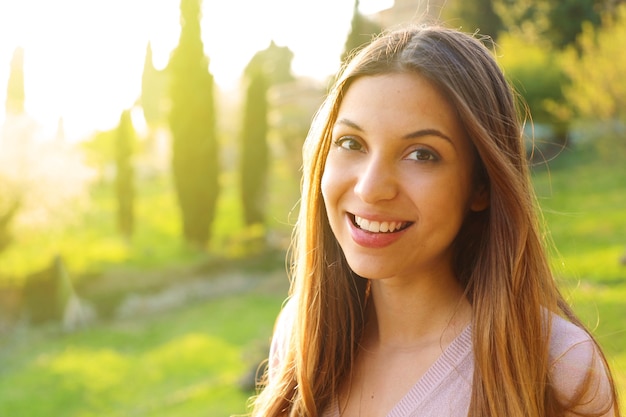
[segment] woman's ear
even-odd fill
[[[472,199],[470,206],[470,210],[477,212],[483,211],[489,207],[489,201],[490,199],[489,190],[486,183],[482,183],[477,186]]]

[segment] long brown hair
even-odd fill
[[[351,271],[330,228],[320,190],[321,179],[331,139],[331,132],[344,93],[355,78],[395,72],[414,72],[428,79],[452,104],[478,156],[476,179],[488,188],[490,202],[488,210],[469,214],[455,242],[455,270],[473,308],[473,347],[475,364],[469,416],[547,417],[563,415],[569,406],[560,402],[550,379],[549,347],[550,321],[546,312],[557,314],[584,328],[561,296],[549,268],[537,214],[537,206],[531,185],[515,96],[488,48],[475,37],[454,30],[438,27],[409,27],[385,33],[355,55],[341,72],[316,116],[304,146],[302,200],[292,246],[292,283],[290,295],[297,303],[294,321],[286,352],[275,374],[256,398],[253,416],[318,416],[328,407],[351,372],[364,323],[364,310],[367,299],[366,282]],[[611,379],[613,403],[607,405],[607,411],[613,406],[618,414],[616,392]],[[610,377],[606,360],[598,348],[602,360]]]

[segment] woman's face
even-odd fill
[[[393,73],[358,78],[349,87],[340,106],[322,179],[322,192],[331,227],[351,267],[358,275],[373,279],[397,277],[410,280],[418,274],[451,274],[452,244],[468,211],[485,209],[488,199],[473,183],[473,152],[454,110],[440,93],[425,79],[414,73]]]

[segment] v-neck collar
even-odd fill
[[[446,348],[442,353],[421,377],[390,411],[386,417],[403,417],[407,416],[421,404],[465,358],[471,352],[472,344],[472,327],[470,323],[465,328]],[[331,412],[327,417],[340,417],[339,405],[336,398],[331,406]]]
[[[416,383],[392,409],[386,417],[401,417],[406,416],[428,397],[471,351],[472,343],[472,338],[471,325],[468,325],[448,346]]]

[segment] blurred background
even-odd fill
[[[3,0],[0,4],[0,416],[224,416],[247,413],[247,400],[254,392],[254,374],[267,353],[273,323],[288,290],[285,257],[298,208],[301,146],[312,118],[340,64],[351,51],[382,30],[407,22],[435,22],[492,37],[486,41],[531,113],[526,123],[528,155],[551,250],[552,264],[565,295],[602,344],[614,368],[622,397],[626,397],[626,51],[626,2],[618,0],[445,0],[264,0],[105,0]]]

